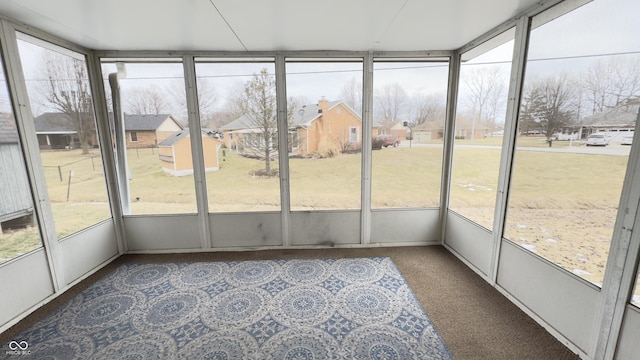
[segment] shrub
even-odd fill
[[[379,150],[383,147],[384,143],[384,141],[383,139],[379,139],[375,137],[372,140],[372,149],[375,150]]]

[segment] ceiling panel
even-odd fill
[[[0,13],[6,16],[92,49],[109,50],[216,50],[220,51],[265,50],[348,50],[357,51],[378,50],[382,51],[443,50],[456,49],[494,27],[536,4],[538,0],[447,0],[326,0],[321,2],[297,0],[111,0],[107,1],[87,0],[2,0],[0,4]]]

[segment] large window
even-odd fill
[[[409,62],[389,61],[380,58],[374,64],[373,144],[372,165],[372,208],[414,208],[439,206],[445,117],[448,67],[446,60],[434,60],[427,62],[413,61]]]
[[[362,136],[372,136],[362,132],[362,72],[363,67],[361,59],[325,59],[321,60],[295,59],[288,59],[286,66],[286,79],[288,102],[288,129],[290,142],[288,146],[290,167],[291,210],[342,209],[359,209],[361,201],[361,164]]]
[[[499,173],[501,148],[504,132],[504,125],[513,46],[514,30],[512,29],[463,54],[462,60],[455,127],[455,134],[449,208],[459,214],[479,224],[488,229],[492,229]]]
[[[519,118],[519,129],[505,234],[508,239],[585,279],[598,285],[602,283],[630,148],[626,143],[626,135],[632,133],[638,114],[640,90],[640,43],[635,35],[637,27],[636,11],[632,11],[634,0],[597,0],[558,18],[549,17],[555,9],[533,18],[527,69]]]
[[[18,38],[19,50],[38,140],[57,237],[61,238],[111,217],[102,161],[97,135],[87,68],[84,56],[74,52],[19,33]]]
[[[197,209],[189,133],[187,122],[186,95],[182,63],[173,59],[165,59],[157,62],[145,62],[125,63],[126,77],[120,81],[126,145],[131,213],[135,215],[140,214],[161,214],[196,213]],[[105,60],[103,64],[103,73],[106,79],[109,73],[117,72],[116,64],[111,60]]]
[[[0,264],[42,246],[37,224],[37,218],[34,210],[32,196],[28,180],[20,141],[5,78],[4,72],[0,70]],[[0,58],[0,69],[4,67]]]
[[[204,157],[207,181],[209,212],[250,211],[280,211],[280,201],[275,73],[273,59],[257,59],[251,62],[234,62],[228,59],[199,59],[196,64],[197,82],[201,121]]]

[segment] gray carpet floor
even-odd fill
[[[125,262],[178,262],[313,258],[328,258],[389,256],[400,270],[445,342],[455,359],[489,359],[493,360],[534,359],[575,360],[580,359],[524,313],[441,246],[411,247],[356,249],[284,250],[154,255],[126,255],[121,257],[0,335],[0,343],[8,343],[18,334],[104,275]]]

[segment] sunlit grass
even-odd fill
[[[580,275],[596,283],[601,281],[628,158],[623,156],[525,151],[516,151],[506,228],[506,236],[568,269],[577,269],[590,273]],[[95,149],[88,157],[77,151],[59,151],[43,152],[42,156],[57,232],[62,237],[110,217],[100,159]],[[439,207],[442,172],[442,146],[417,147],[384,148],[372,152],[372,208]],[[292,210],[335,209],[359,209],[361,205],[361,154],[344,154],[332,158],[318,159],[290,159],[289,183]],[[499,169],[501,137],[473,140],[456,140],[456,145],[486,145],[495,147],[456,147],[454,153],[450,194],[450,209],[488,228],[492,227]],[[264,168],[264,161],[244,157],[224,149],[220,153],[220,171],[206,173],[209,212],[280,211],[280,177],[256,177],[253,172]],[[174,177],[162,171],[157,149],[129,150],[131,204],[134,214],[192,213],[197,211],[193,176]],[[40,245],[39,235],[32,230],[12,232],[2,235],[2,258],[9,258]],[[522,137],[517,140],[520,147],[548,147],[542,137]],[[554,142],[554,146],[566,146],[569,142]],[[277,169],[280,165],[275,160],[270,166]]]

